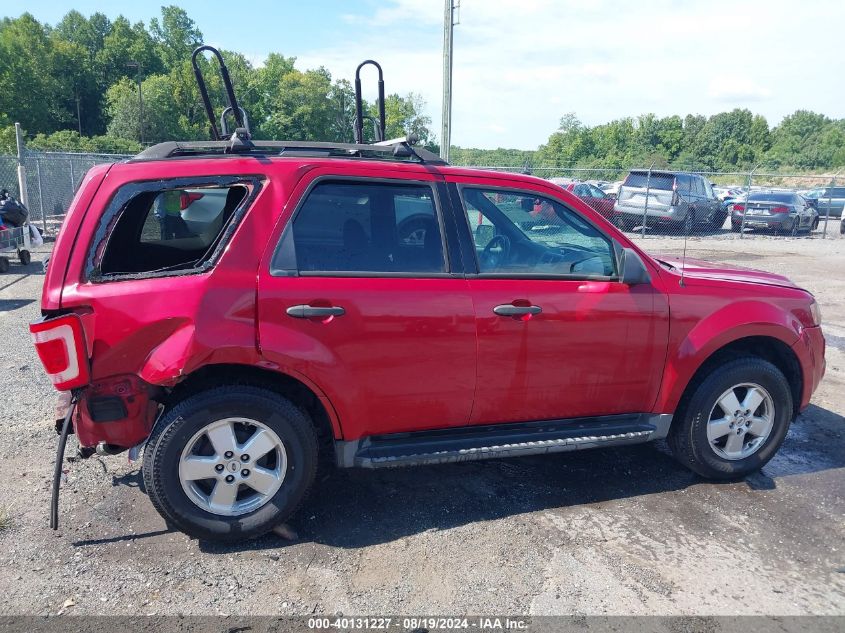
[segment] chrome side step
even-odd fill
[[[635,444],[666,437],[672,415],[635,414],[584,419],[562,420],[455,428],[368,437],[353,441],[341,441],[336,443],[337,464],[341,467],[378,468],[425,464],[433,464],[554,453],[606,446]]]

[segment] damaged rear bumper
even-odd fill
[[[159,405],[153,398],[159,388],[149,384],[134,375],[120,375],[94,382],[79,392],[77,405],[72,417],[73,429],[82,447],[94,447],[101,443],[124,449],[128,449],[144,442],[151,432]],[[59,396],[56,412],[57,428],[71,406],[71,394],[63,391]]]

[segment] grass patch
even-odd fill
[[[11,514],[8,508],[4,507],[0,507],[0,533],[4,532],[12,527],[12,519]]]

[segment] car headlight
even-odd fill
[[[813,300],[810,305],[810,313],[812,317],[814,326],[820,326],[822,321],[821,313],[820,308],[817,302]]]

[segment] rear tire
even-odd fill
[[[687,214],[682,223],[683,231],[684,235],[690,235],[693,233],[695,226],[695,209],[690,207],[687,211]]]
[[[271,530],[294,513],[305,497],[315,478],[318,452],[314,428],[305,413],[277,393],[253,386],[223,386],[192,395],[164,412],[145,448],[143,467],[144,482],[152,503],[168,524],[194,537],[214,541],[231,542],[257,537]],[[203,468],[200,477],[194,474],[193,468]]]
[[[713,218],[710,223],[711,230],[715,231],[719,230],[723,227],[726,220],[729,214],[719,211],[721,212],[716,212]]]
[[[612,219],[612,223],[615,227],[621,231],[626,232],[631,230],[632,226],[630,222],[621,215],[615,215]]]
[[[689,386],[674,417],[668,440],[672,453],[678,461],[700,475],[713,479],[733,479],[743,477],[762,468],[775,454],[786,436],[793,414],[793,402],[791,388],[783,373],[771,363],[757,357],[747,356],[726,362],[713,368]],[[720,402],[732,401],[728,392],[733,393],[741,416],[734,415],[736,411],[727,411]],[[757,421],[769,418],[768,431],[764,433],[766,427]],[[761,393],[766,395],[758,405],[753,404]]]

